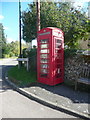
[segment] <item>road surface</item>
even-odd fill
[[[22,95],[16,91],[15,91],[5,82],[4,77],[5,79],[5,74],[10,67],[16,65],[17,63],[18,62],[13,59],[6,59],[2,61],[0,59],[0,106],[1,104],[0,111],[0,117],[3,118],[75,118],[74,116],[70,115],[67,114],[53,109],[38,103],[35,101],[31,100],[28,98]]]

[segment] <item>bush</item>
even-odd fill
[[[67,58],[75,56],[77,53],[77,49],[65,49],[64,52],[64,56],[66,60]]]
[[[11,51],[9,54],[10,57],[14,57],[15,56]]]
[[[38,49],[35,48],[31,49],[28,55],[28,56],[30,60],[30,68],[36,71],[37,67],[37,50]]]
[[[9,54],[3,54],[2,58],[9,58],[10,57]]]
[[[30,71],[31,69],[36,71],[37,66],[36,68],[37,64],[37,49],[35,47],[33,48],[29,51],[27,48],[23,49],[23,56],[24,58],[28,57],[29,59],[30,64],[29,62],[30,67]]]
[[[24,48],[22,52],[22,54],[23,58],[27,58],[28,56],[27,48]]]
[[[34,48],[29,51],[31,52],[28,52],[28,57],[31,58],[32,56],[36,56],[37,54],[37,50],[38,49]]]

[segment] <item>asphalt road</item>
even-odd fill
[[[36,102],[22,95],[16,91],[15,91],[5,82],[4,77],[5,79],[5,74],[9,68],[17,64],[17,63],[18,62],[13,59],[6,59],[2,61],[0,59],[0,117],[3,118],[75,118],[74,116],[66,114],[66,113],[58,111],[43,105]]]

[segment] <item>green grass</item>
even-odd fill
[[[25,67],[22,66],[19,70],[18,67],[19,66],[16,66],[12,68],[8,71],[8,75],[9,79],[17,85],[21,87],[29,85],[31,83],[32,83],[36,82],[37,78],[36,77],[36,72],[32,70],[31,70],[28,72],[27,72]]]

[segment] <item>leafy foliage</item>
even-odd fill
[[[23,57],[26,57],[24,58],[28,57],[30,59],[30,63],[29,66],[30,64],[30,69],[35,70],[36,72],[37,60],[37,50],[35,46],[34,48],[32,48],[29,52],[26,48],[24,49],[23,50]]]
[[[22,20],[24,24],[23,25],[23,39],[27,42],[29,42],[36,37],[36,18],[37,20],[36,15],[36,8],[35,3],[31,4],[30,3],[29,8],[30,9],[27,13],[25,10],[22,14]]]
[[[78,40],[83,39],[81,38],[87,39],[89,35],[90,29],[90,20],[88,20],[86,16],[82,13],[74,8],[71,8],[70,4],[68,3],[61,3],[45,2],[41,2],[41,10],[40,14],[41,18],[41,29],[47,27],[55,27],[59,28],[63,30],[65,34],[65,45],[67,45],[73,48],[78,46]],[[36,24],[36,7],[35,3],[31,3],[33,4],[29,4],[29,10],[27,11],[23,11],[22,15],[23,27],[23,39],[27,42],[33,41],[31,40],[35,38],[36,38],[36,31],[37,33]]]
[[[8,43],[8,47],[11,53],[13,53],[13,56],[18,56],[19,52],[19,45],[18,41],[13,42],[13,40],[9,45]]]
[[[65,49],[64,53],[64,57],[65,59],[70,58],[71,58],[77,54],[77,49]]]
[[[3,57],[3,54],[7,53],[6,52],[6,40],[4,32],[4,29],[2,23],[0,23],[0,53],[2,53],[2,54],[1,56],[0,54],[0,58]]]

